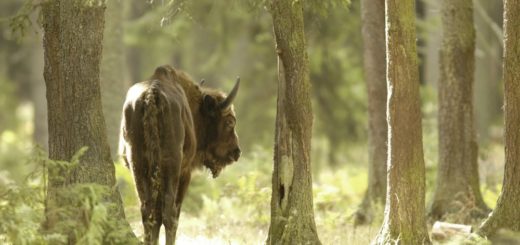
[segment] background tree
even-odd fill
[[[101,80],[101,90],[103,110],[104,117],[106,122],[108,141],[111,151],[112,156],[117,159],[117,153],[119,138],[119,131],[122,107],[126,93],[130,83],[126,75],[125,54],[124,45],[122,45],[124,32],[123,26],[125,1],[107,1],[106,13],[105,32],[103,43],[103,53],[101,63],[101,70],[100,74]]]
[[[472,0],[443,0],[442,5],[442,43],[440,53],[440,59],[441,75],[438,83],[439,103],[438,123],[439,131],[439,157],[437,183],[431,207],[430,214],[434,219],[441,219],[445,214],[456,213],[468,207],[475,207],[475,215],[480,216],[485,215],[484,211],[488,209],[483,200],[480,190],[477,157],[478,153],[473,110],[473,93],[475,61],[475,31],[473,23],[473,7]]]
[[[504,103],[505,119],[505,169],[503,185],[497,204],[491,215],[481,226],[479,232],[482,235],[487,236],[494,235],[497,230],[501,228],[505,228],[515,231],[520,231],[520,209],[518,208],[520,204],[520,107],[520,70],[518,66],[520,62],[520,22],[520,1],[516,0],[504,0],[504,53],[503,74],[505,99]]]
[[[362,50],[363,42],[361,36],[360,1],[335,0],[326,2],[320,1],[304,1],[304,19],[309,50],[310,80],[313,89],[311,90],[315,120],[313,131],[314,138],[325,141],[327,147],[323,148],[323,154],[329,166],[336,168],[346,165],[346,161],[342,156],[342,149],[351,147],[357,143],[364,143],[367,137],[366,127],[358,127],[358,125],[367,125],[366,113],[367,109],[365,87],[360,82],[363,78],[363,55]],[[329,167],[314,164],[312,169],[319,169]],[[337,31],[337,25],[342,25],[342,32]],[[314,154],[315,159],[321,154]]]
[[[386,61],[385,38],[385,4],[384,0],[362,0],[361,10],[363,27],[362,31],[364,46],[364,65],[368,96],[368,157],[369,155],[368,187],[359,210],[355,214],[355,222],[358,224],[369,223],[372,219],[372,205],[376,204],[380,205],[385,203],[386,187],[387,136],[386,107],[387,88],[386,85]]]
[[[272,15],[279,69],[278,92],[274,156],[274,169],[272,179],[271,219],[267,244],[321,244],[318,237],[314,220],[310,152],[312,125],[312,107],[310,99],[310,90],[308,60],[305,43],[302,1],[294,2],[290,0],[273,0],[270,4],[269,8]]]
[[[376,239],[374,244],[386,244],[399,240],[399,244],[425,244],[430,243],[426,227],[425,212],[425,168],[423,155],[422,140],[421,113],[419,91],[419,82],[415,36],[415,0],[386,0],[386,34],[388,99],[387,116],[389,134],[388,135],[388,170],[385,215],[382,227]]]
[[[45,60],[44,75],[47,91],[49,130],[49,159],[69,161],[77,151],[86,145],[89,149],[82,157],[79,165],[68,172],[61,171],[57,173],[50,172],[46,204],[47,220],[47,228],[51,228],[63,220],[59,220],[55,209],[62,208],[63,202],[58,194],[62,191],[77,183],[93,183],[105,186],[110,190],[109,201],[114,204],[113,217],[126,225],[129,235],[133,234],[125,220],[121,197],[117,189],[113,188],[115,184],[114,166],[111,159],[106,134],[106,129],[102,111],[99,76],[102,46],[105,4],[96,1],[66,0],[54,0],[46,2],[42,5],[43,19]]]
[[[479,110],[475,110],[476,124],[480,146],[484,146],[492,141],[501,141],[501,136],[491,129],[501,126],[502,121],[502,112],[503,94],[496,82],[500,80],[502,76],[502,35],[501,31],[503,10],[502,7],[502,1],[477,0],[473,2],[474,7],[475,25],[478,30],[476,38],[476,46],[477,52],[475,64],[476,68],[475,73],[475,90],[474,97],[475,107]]]

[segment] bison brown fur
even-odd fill
[[[194,169],[204,166],[210,170],[215,179],[224,167],[239,159],[241,154],[235,129],[236,118],[232,102],[237,93],[239,85],[239,80],[228,96],[219,91],[197,85],[187,74],[170,66],[166,65],[157,68],[150,80],[135,84],[128,91],[124,105],[121,126],[120,153],[128,167],[132,170],[139,198],[141,202],[141,212],[145,235],[145,244],[157,244],[160,226],[165,225],[166,235],[166,244],[174,244],[181,205],[191,178],[191,173]]]

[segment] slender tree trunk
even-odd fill
[[[111,159],[109,148],[106,136],[106,129],[102,111],[99,74],[99,66],[101,58],[105,5],[96,2],[91,5],[81,0],[52,0],[44,3],[42,7],[43,15],[45,61],[44,68],[44,76],[47,90],[49,137],[49,159],[69,161],[80,148],[87,146],[88,150],[83,156],[78,166],[72,169],[69,173],[58,176],[49,176],[47,199],[47,228],[51,228],[63,220],[57,220],[54,210],[61,205],[58,193],[62,189],[77,183],[94,183],[106,186],[111,190],[109,201],[114,204],[111,217],[125,224],[130,236],[134,236],[125,218],[120,194],[115,186],[115,169]]]
[[[34,143],[46,150],[48,149],[48,136],[47,113],[47,102],[45,96],[45,84],[42,77],[43,71],[43,49],[41,44],[41,40],[39,40],[32,49],[33,53],[30,61],[29,61],[33,70],[30,75],[30,79],[32,84],[31,93],[31,100],[33,104],[34,108],[34,119],[33,117],[34,126],[33,139]]]
[[[473,111],[473,91],[475,64],[475,31],[473,23],[473,9],[472,0],[443,0],[442,5],[442,17],[443,37],[440,54],[440,58],[439,105],[438,125],[439,129],[439,163],[436,188],[431,206],[430,215],[435,219],[449,218],[444,215],[459,213],[467,209],[471,209],[472,213],[469,217],[461,217],[457,218],[456,222],[469,222],[469,220],[459,220],[467,218],[483,217],[488,209],[483,200],[479,187],[479,179],[477,157],[478,146],[476,140],[475,123]],[[467,215],[454,215],[450,219]]]
[[[321,244],[318,237],[314,219],[310,155],[312,123],[313,118],[310,97],[310,89],[308,61],[305,43],[302,2],[289,0],[272,0],[270,7],[273,21],[279,67],[278,97],[277,108],[274,157],[274,168],[272,181],[271,220],[268,237],[267,244]]]
[[[126,59],[126,64],[128,68],[131,83],[136,83],[144,79],[141,71],[142,65],[141,63],[142,59],[142,50],[135,42],[132,46],[126,47],[127,52]],[[136,21],[144,15],[147,9],[150,5],[148,1],[133,0],[128,3],[130,8],[129,13],[128,20],[132,22]]]
[[[385,0],[363,0],[361,5],[362,23],[362,31],[364,46],[364,73],[367,86],[368,96],[368,119],[369,123],[368,134],[369,160],[368,187],[361,205],[355,215],[355,223],[358,224],[370,223],[372,219],[372,204],[380,205],[385,203],[386,185],[387,138],[388,134],[386,116],[386,99],[387,95],[386,78],[386,61],[385,38]]]
[[[123,43],[123,12],[126,1],[120,1],[112,0],[107,2],[105,33],[103,43],[103,54],[101,64],[101,90],[103,106],[103,113],[106,121],[108,141],[110,146],[112,156],[117,160],[117,152],[119,140],[119,132],[122,106],[124,102],[125,96],[130,84],[125,71],[125,55]]]
[[[503,13],[501,9],[502,1],[474,0],[475,18],[475,24],[478,31],[476,45],[477,50],[481,50],[480,55],[476,57],[475,86],[475,90],[474,99],[477,110],[475,111],[476,125],[480,143],[487,143],[493,135],[491,135],[490,129],[497,121],[501,117],[502,95],[500,89],[497,83],[501,78],[501,58],[502,50],[499,38],[497,38],[496,31],[493,30],[493,25],[500,25],[500,20]]]
[[[425,55],[426,57],[424,61],[424,75],[425,83],[430,85],[436,88],[439,78],[439,49],[441,41],[441,33],[440,28],[434,27],[427,28],[425,44]],[[440,9],[440,3],[437,1],[429,1],[425,3],[426,12],[425,10],[426,19],[424,20],[428,23],[438,23],[440,19],[438,12]]]
[[[503,73],[505,100],[504,104],[505,118],[505,168],[503,186],[497,205],[491,215],[482,225],[479,232],[481,235],[488,236],[493,235],[498,229],[503,228],[509,229],[515,231],[520,231],[520,143],[520,65],[520,0],[505,0],[504,5],[504,54]]]
[[[426,35],[417,35],[417,41],[416,43],[418,51],[417,53],[418,57],[419,80],[421,85],[425,85],[426,83],[426,79],[425,74],[426,64],[425,60],[427,57],[425,56],[426,42],[425,43]],[[426,14],[426,6],[425,0],[416,0],[416,6],[415,10],[416,16],[416,20],[419,22],[425,22],[427,17]]]
[[[386,204],[384,222],[380,231],[374,242],[376,244],[387,244],[397,241],[401,244],[430,244],[426,227],[425,210],[425,168],[423,156],[418,67],[417,62],[415,25],[414,16],[415,0],[386,0],[386,33],[388,101],[387,113],[388,129],[388,171]]]

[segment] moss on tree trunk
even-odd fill
[[[429,237],[426,227],[425,210],[425,169],[423,156],[421,116],[419,90],[419,82],[416,47],[415,20],[414,22],[415,0],[386,0],[386,33],[388,100],[387,114],[388,128],[388,180],[384,223],[373,244],[386,244],[396,242],[400,244],[430,244]]]
[[[307,52],[305,48],[305,43],[302,2],[289,0],[273,0],[269,7],[272,14],[279,66],[278,98],[277,109],[274,157],[274,168],[272,182],[271,219],[267,244],[321,244],[318,237],[314,220],[310,155],[312,123],[313,118],[310,97],[310,88]]]
[[[503,73],[505,100],[504,104],[505,116],[505,170],[502,190],[496,206],[491,215],[481,226],[479,232],[482,236],[493,236],[499,228],[504,228],[516,231],[520,231],[520,135],[520,70],[519,66],[520,62],[520,0],[505,0],[504,9],[504,54]]]

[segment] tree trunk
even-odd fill
[[[425,59],[423,60],[424,64],[424,75],[425,83],[431,85],[432,87],[436,87],[439,79],[439,51],[441,39],[441,33],[440,28],[437,28],[437,26],[427,27],[425,33],[426,37],[425,44]],[[425,11],[426,16],[425,21],[427,23],[439,23],[440,21],[439,13],[440,9],[440,3],[436,1],[429,1],[425,3],[427,11]]]
[[[425,54],[426,44],[425,40],[427,36],[423,34],[424,35],[417,35],[417,39],[416,43],[418,52],[417,51],[418,58],[419,80],[419,81],[421,85],[426,85],[426,80],[425,73],[426,65],[425,61],[426,57]],[[426,14],[426,4],[424,0],[416,0],[416,6],[415,10],[416,16],[416,20],[419,22],[425,22],[427,17]]]
[[[124,102],[125,96],[130,84],[126,76],[125,67],[125,58],[123,42],[123,12],[125,1],[116,1],[112,0],[107,2],[106,17],[105,33],[103,43],[104,50],[101,63],[101,90],[103,106],[103,111],[107,127],[107,134],[112,156],[117,160],[117,152],[119,140],[119,132],[121,117],[122,106]]]
[[[289,0],[272,0],[270,7],[273,21],[279,68],[278,94],[274,157],[274,168],[272,182],[271,219],[267,244],[321,244],[318,237],[314,219],[313,206],[311,169],[310,157],[312,122],[313,118],[310,97],[310,89],[308,60],[305,43],[302,2]]]
[[[142,48],[138,45],[134,43],[126,48],[127,53],[126,58],[126,64],[128,68],[131,83],[136,83],[143,80],[141,69],[143,67],[142,62]],[[129,17],[127,21],[135,22],[144,15],[150,4],[148,1],[143,1],[135,0],[133,1],[129,1]]]
[[[362,31],[364,46],[364,71],[368,94],[368,121],[369,126],[368,131],[369,162],[368,183],[368,187],[361,205],[355,215],[355,224],[361,224],[370,223],[372,219],[372,204],[380,205],[385,203],[386,185],[387,138],[388,134],[386,116],[386,99],[387,95],[386,78],[385,24],[385,4],[384,0],[364,0],[361,5],[362,11]]]
[[[442,16],[443,38],[440,53],[440,59],[439,104],[438,124],[439,128],[439,163],[436,188],[431,206],[430,215],[436,220],[449,218],[453,222],[469,222],[471,218],[483,217],[488,209],[483,200],[479,187],[479,179],[477,157],[478,145],[476,141],[473,108],[473,92],[475,61],[475,31],[473,23],[473,9],[472,0],[443,0],[442,5]],[[471,211],[470,215],[456,215],[450,218],[444,215],[459,213],[467,209]]]
[[[515,231],[520,231],[520,189],[520,108],[518,107],[520,103],[520,37],[520,0],[505,0],[504,7],[504,54],[503,73],[505,100],[504,104],[505,118],[505,168],[503,185],[501,193],[496,206],[490,217],[481,225],[479,233],[485,236],[493,235],[498,229],[503,228],[509,229]]]
[[[414,14],[415,6],[415,0],[386,0],[387,79],[388,89],[388,103],[387,112],[389,153],[388,162],[387,192],[384,222],[374,244],[385,244],[392,243],[398,240],[400,244],[430,244],[426,227],[425,212],[425,169],[422,145],[422,134],[417,57],[415,41],[416,41]]]
[[[501,78],[501,58],[502,49],[499,38],[497,38],[496,31],[492,29],[494,24],[500,26],[501,16],[503,12],[501,9],[502,1],[474,0],[475,14],[475,24],[478,31],[476,44],[476,48],[480,51],[480,55],[476,57],[475,86],[475,92],[474,97],[477,110],[475,111],[476,125],[480,143],[486,143],[493,140],[490,129],[499,120],[501,115],[502,97],[501,90],[497,83]]]
[[[125,218],[121,197],[115,185],[115,169],[111,159],[109,148],[106,136],[106,129],[102,111],[99,74],[99,66],[101,58],[105,5],[97,2],[89,4],[81,0],[54,0],[45,2],[42,6],[44,34],[44,47],[45,53],[44,76],[47,90],[49,137],[49,157],[53,160],[62,160],[69,161],[80,148],[87,146],[88,150],[82,157],[79,165],[66,174],[59,176],[49,176],[48,190],[46,203],[47,219],[47,228],[51,228],[64,220],[57,220],[54,210],[61,206],[60,199],[57,193],[77,183],[93,183],[107,186],[111,192],[109,201],[114,204],[114,209],[110,213],[112,218],[118,220],[128,228],[129,235],[134,236]]]
[[[45,84],[42,77],[43,71],[43,50],[40,39],[32,48],[33,53],[30,61],[29,61],[33,70],[30,74],[30,79],[32,84],[31,93],[31,100],[33,104],[34,108],[34,116],[33,120],[34,124],[33,142],[44,149],[44,150],[48,150],[48,136],[47,113],[47,102],[45,98]]]

